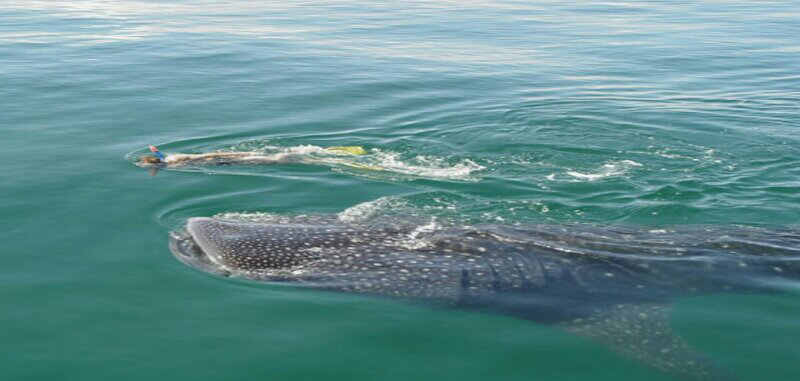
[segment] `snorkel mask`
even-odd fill
[[[150,145],[149,148],[150,151],[153,152],[154,156],[159,159],[160,162],[165,163],[166,161],[165,155],[159,151],[159,150],[156,146]]]
[[[163,167],[167,165],[166,160],[166,156],[158,150],[158,148],[154,146],[149,146],[150,151],[153,152],[153,156],[141,156],[137,161],[137,165],[147,168],[156,169]]]

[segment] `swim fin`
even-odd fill
[[[355,155],[363,155],[368,152],[362,147],[358,146],[335,146],[333,147],[327,147],[326,150],[335,153]]]

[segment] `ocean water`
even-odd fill
[[[308,380],[670,380],[667,376],[619,356],[596,344],[543,325],[495,315],[429,309],[382,299],[215,278],[182,265],[169,253],[166,234],[190,217],[237,213],[338,213],[346,219],[406,209],[430,218],[460,218],[481,224],[578,223],[645,226],[708,225],[798,226],[800,199],[800,1],[425,1],[61,1],[5,0],[0,3],[0,152],[5,159],[0,190],[0,307],[0,375],[6,380]],[[672,313],[676,332],[743,380],[796,380],[800,371],[800,290],[782,293],[705,295],[679,300]],[[151,143],[169,152],[252,150],[318,155],[322,146],[360,145],[369,151],[352,165],[287,165],[168,170],[153,175],[131,163]]]

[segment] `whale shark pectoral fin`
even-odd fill
[[[681,338],[673,334],[669,320],[671,306],[659,304],[622,304],[598,310],[595,314],[558,325],[560,327],[572,333],[595,340],[612,349],[618,353],[683,380],[700,381],[735,381],[735,377],[713,364],[705,355],[693,348]]]

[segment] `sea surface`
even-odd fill
[[[167,249],[168,230],[179,228],[188,217],[240,213],[308,214],[337,213],[345,219],[401,211],[433,219],[465,219],[475,223],[518,224],[531,223],[662,226],[697,225],[797,226],[800,213],[800,1],[294,1],[220,1],[2,0],[0,8],[0,156],[3,160],[0,188],[0,376],[3,380],[582,380],[670,380],[665,375],[617,355],[599,345],[543,325],[496,315],[432,309],[382,299],[215,278],[178,263]],[[673,327],[681,336],[743,380],[796,381],[800,371],[800,290],[781,293],[705,295],[679,300],[673,311]],[[350,158],[359,165],[285,165],[148,171],[132,163],[152,143],[168,154],[242,150],[317,156],[327,146],[363,146],[368,154]]]

